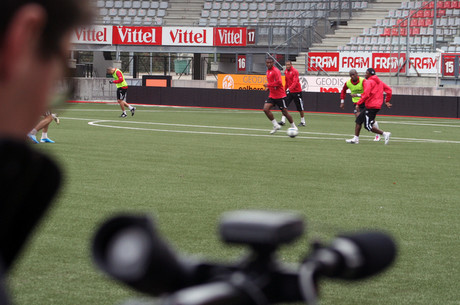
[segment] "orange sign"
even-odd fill
[[[266,84],[267,80],[266,75],[252,75],[230,74],[218,74],[218,89],[225,89],[248,90],[265,90],[264,84]],[[285,81],[282,75],[283,86]]]

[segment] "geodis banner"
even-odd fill
[[[265,75],[253,75],[231,74],[218,74],[218,88],[221,89],[250,90],[265,90],[264,84],[267,83],[267,79]],[[348,79],[347,77],[326,77],[302,76],[299,79],[303,91],[308,92],[338,93],[342,90],[343,86]],[[282,75],[283,85],[285,84],[285,79]]]
[[[253,75],[231,74],[218,74],[218,89],[225,89],[248,90],[265,90],[264,84],[268,83],[265,75]],[[284,86],[284,76],[282,76],[283,84]]]

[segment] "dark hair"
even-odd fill
[[[87,23],[92,19],[92,12],[88,0],[2,0],[0,15],[0,46],[4,45],[4,36],[12,19],[21,7],[28,4],[37,4],[44,8],[47,14],[47,20],[42,33],[40,41],[42,54],[46,57],[54,54],[60,51],[60,44],[63,37],[70,30],[77,25]]]

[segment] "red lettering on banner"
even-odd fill
[[[113,44],[143,45],[161,45],[161,28],[157,27],[127,27],[120,26],[114,27],[113,36]]]
[[[80,28],[75,30],[75,34],[77,38],[78,41],[87,42],[103,42],[107,41],[107,28],[104,27],[103,29],[98,31],[94,28],[90,29],[84,28]]]
[[[327,93],[339,93],[339,89],[335,88],[326,88],[320,87],[320,92]]]
[[[391,57],[389,53],[374,53],[372,56],[372,62],[373,62],[372,66],[376,72],[393,72],[397,71],[401,68],[400,72],[405,72],[406,66],[404,65],[406,53],[401,53],[399,58],[397,54]]]
[[[246,46],[246,28],[214,28],[214,46]]]
[[[366,68],[370,66],[370,58],[368,57],[342,57],[341,60],[341,67],[344,69],[355,69]]]
[[[202,32],[196,33],[187,30],[183,31],[182,29],[177,29],[174,31],[170,31],[170,36],[171,40],[173,43],[184,44],[205,44],[207,43],[206,38],[206,31],[208,30],[202,30]]]
[[[435,69],[437,65],[437,61],[436,58],[426,57],[416,57],[414,58],[410,58],[411,62],[411,67],[416,67],[414,68],[420,70],[423,69]]]
[[[313,53],[313,52],[308,54],[308,71],[314,71],[323,70],[329,72],[338,72],[339,70],[339,53]]]

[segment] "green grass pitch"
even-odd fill
[[[16,303],[23,305],[110,305],[141,296],[101,274],[91,262],[90,241],[101,222],[114,214],[124,212],[147,213],[153,215],[161,233],[179,252],[216,261],[235,261],[246,252],[246,248],[224,245],[216,234],[219,216],[225,211],[241,209],[269,209],[297,211],[305,216],[307,231],[297,243],[279,249],[279,259],[284,263],[298,263],[307,253],[310,242],[318,239],[328,243],[339,233],[373,228],[385,230],[395,236],[399,249],[397,261],[388,271],[370,280],[352,283],[326,280],[321,282],[321,304],[386,305],[452,305],[460,303],[460,120],[377,116],[383,130],[392,132],[391,143],[375,142],[369,133],[363,129],[359,145],[346,144],[345,140],[353,135],[354,119],[353,115],[306,113],[307,127],[301,127],[299,137],[292,139],[285,135],[287,127],[270,137],[271,124],[262,111],[139,106],[135,116],[121,119],[118,104],[77,104],[61,112],[61,125],[51,124],[48,134],[57,144],[39,144],[35,148],[50,154],[59,162],[65,173],[64,184],[54,204],[14,268],[8,284]],[[298,112],[292,112],[295,122],[299,122]]]

